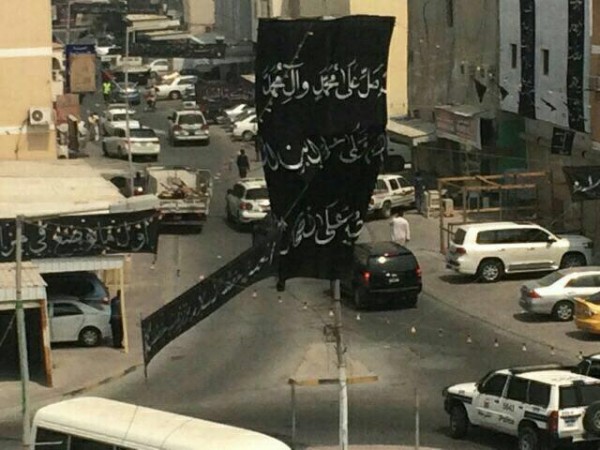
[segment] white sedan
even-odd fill
[[[256,114],[252,114],[242,120],[236,121],[233,123],[233,127],[232,131],[233,137],[242,139],[245,141],[249,141],[253,139],[256,135],[258,128],[258,122]]]
[[[129,139],[132,157],[141,156],[145,156],[150,157],[153,161],[157,161],[159,156],[161,147],[159,138],[152,128],[144,127],[130,128],[130,137]],[[128,148],[125,128],[115,128],[111,134],[104,137],[102,145],[102,151],[105,156],[113,156],[121,158],[127,157],[128,153]]]
[[[103,339],[112,336],[110,324],[110,310],[99,310],[83,303],[75,297],[69,296],[58,296],[53,298],[48,298],[48,314],[50,326],[50,338],[52,343],[67,342],[79,342],[82,346],[91,347],[99,345]]]

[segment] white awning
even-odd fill
[[[433,123],[418,119],[404,119],[390,118],[387,123],[387,131],[397,135],[409,145],[415,146],[420,144],[434,141],[437,139],[436,132],[436,128]]]
[[[33,261],[38,268],[39,273],[73,272],[78,271],[93,271],[119,269],[123,267],[125,255],[101,255],[103,256],[55,258],[41,259]]]
[[[46,300],[46,284],[42,278],[36,266],[30,262],[23,262],[21,273],[21,298],[23,302],[23,306],[27,308],[40,307],[40,301]],[[14,309],[16,300],[16,263],[0,263],[0,310],[7,310]]]

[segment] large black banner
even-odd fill
[[[158,240],[158,212],[153,210],[135,212],[94,215],[68,216],[42,220],[26,221],[23,225],[22,254],[23,260],[77,256],[91,256],[109,253],[156,253]],[[0,262],[15,261],[16,245],[16,220],[2,219],[0,223]]]
[[[392,17],[352,16],[330,20],[315,19],[289,20],[261,19],[259,24],[256,65],[256,100],[259,122],[257,145],[262,153],[273,215],[285,225],[282,238],[279,276],[283,279],[300,276],[330,279],[339,278],[350,259],[353,244],[360,233],[368,204],[386,148],[385,127],[387,122],[386,83],[388,52],[394,21]]]
[[[573,201],[595,200],[600,200],[600,166],[571,166],[562,168],[571,192],[571,197]]]
[[[262,242],[245,251],[233,260],[173,300],[143,319],[141,324],[144,360],[146,366],[157,353],[169,343],[202,320],[221,307],[240,292],[249,286],[266,277],[272,275],[277,255],[276,247],[279,239],[277,229],[272,229]]]

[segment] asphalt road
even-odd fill
[[[326,282],[311,280],[292,280],[283,294],[275,292],[273,280],[264,280],[255,290],[248,290],[171,344],[150,364],[148,381],[140,371],[89,393],[114,398],[250,428],[290,441],[291,429],[290,392],[286,381],[293,376],[309,344],[324,341],[323,326],[332,321]],[[349,424],[351,444],[413,444],[415,437],[415,397],[419,393],[420,445],[449,449],[507,449],[516,447],[513,439],[486,431],[474,430],[464,443],[448,438],[447,419],[442,407],[441,389],[446,385],[481,378],[488,370],[512,365],[548,362],[552,357],[547,350],[514,339],[504,333],[445,306],[433,298],[423,295],[416,309],[387,309],[358,313],[348,306],[344,307],[343,316],[347,355],[361,362],[378,375],[378,383],[349,386]],[[171,148],[165,142],[160,159],[164,164],[182,164],[211,169],[216,177],[214,198],[209,219],[202,233],[161,236],[158,259],[152,269],[137,268],[135,274],[147,281],[149,290],[168,300],[250,245],[249,235],[226,224],[224,217],[224,194],[237,176],[228,166],[241,144],[234,144],[219,126],[211,126],[211,144],[207,147],[194,146]],[[299,388],[297,394],[297,446],[336,444],[338,433],[337,390],[335,386]],[[141,115],[142,122],[159,130],[167,130],[166,108],[172,104],[160,103],[158,112]],[[126,167],[126,162],[106,159],[92,148],[91,155],[97,164],[113,169]],[[18,436],[19,424],[6,424],[0,427],[0,436]],[[2,448],[11,448],[9,441]]]

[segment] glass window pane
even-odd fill
[[[67,450],[67,443],[68,445],[67,435],[52,430],[48,430],[43,428],[37,428],[35,440],[36,448],[42,449],[61,450]]]
[[[483,385],[480,390],[483,393],[496,396],[501,396],[503,391],[504,386],[508,377],[506,375],[502,375],[498,374],[500,375],[495,375],[485,381]]]
[[[507,398],[511,399],[516,401],[525,402],[527,397],[527,390],[529,382],[525,379],[517,377],[513,377],[509,383],[507,394]]]
[[[542,407],[547,407],[550,397],[550,387],[549,385],[533,381],[531,381],[529,388],[529,396],[528,403]]]

